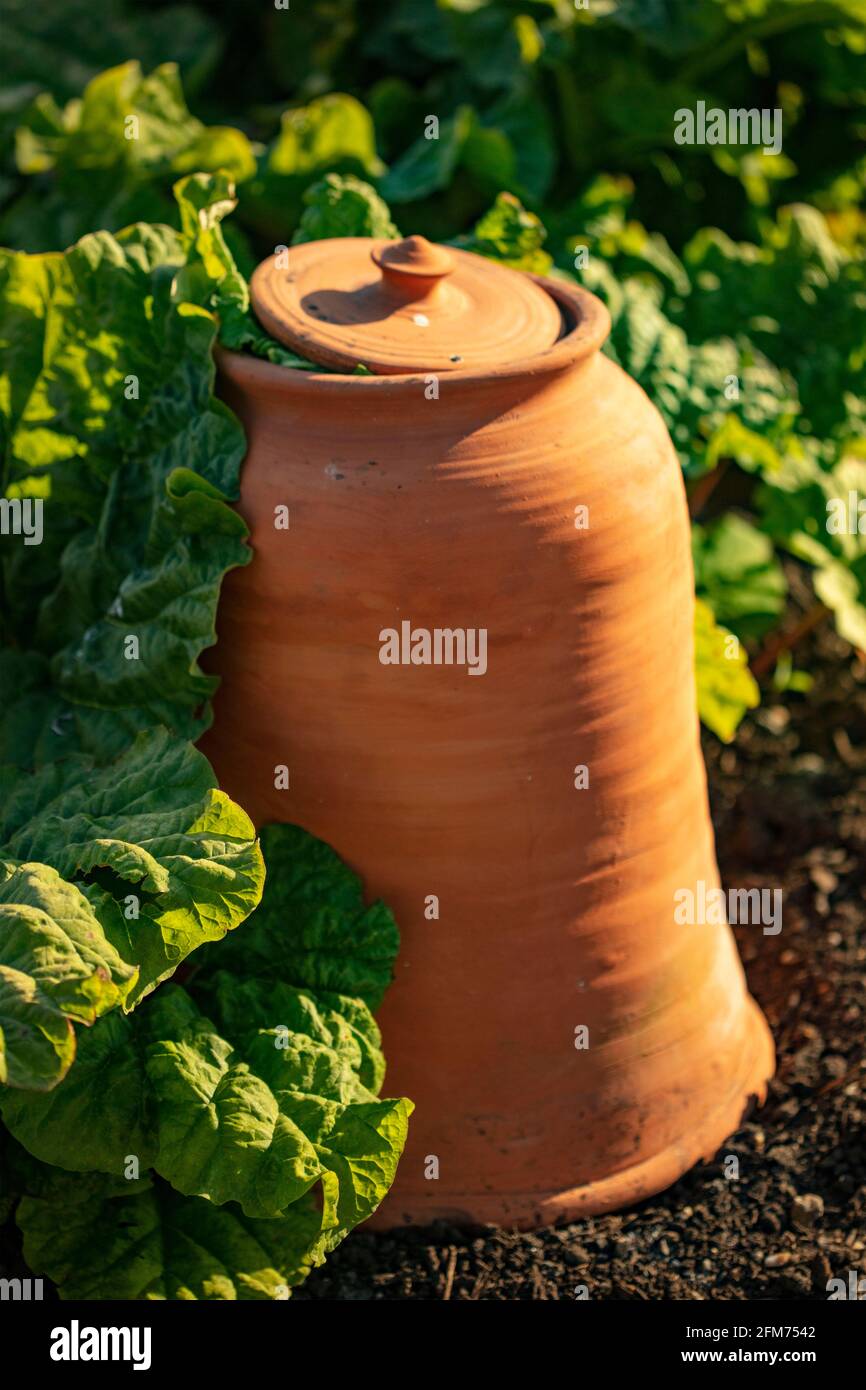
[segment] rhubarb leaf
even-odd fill
[[[303,196],[304,211],[292,240],[293,244],[337,237],[362,236],[386,239],[397,239],[401,234],[391,218],[388,207],[371,185],[351,175],[328,174],[324,179],[307,188]]]
[[[7,1091],[0,1102],[4,1121],[12,1135],[40,1160],[61,1168],[123,1175],[131,1154],[187,1196],[205,1196],[218,1205],[236,1201],[250,1218],[276,1218],[318,1183],[322,1189],[322,1240],[337,1242],[353,1226],[371,1214],[389,1189],[403,1145],[411,1106],[407,1100],[378,1100],[359,1078],[365,1060],[339,1016],[302,991],[276,998],[269,1027],[250,1028],[241,1047],[234,1047],[200,1011],[184,989],[167,984],[141,1012],[125,1016],[115,1011],[80,1039],[78,1060],[61,1088],[46,1094]],[[222,992],[236,987],[230,976],[224,976]]]
[[[697,594],[710,605],[716,618],[742,638],[759,637],[778,622],[784,609],[787,590],[785,576],[768,537],[737,513],[729,512],[705,527],[696,525],[692,529],[692,545]]]
[[[54,1281],[63,1300],[137,1300],[216,1301],[285,1300],[315,1265],[322,1264],[322,1215],[310,1197],[297,1202],[286,1216],[273,1221],[248,1219],[233,1203],[220,1208],[203,1199],[183,1197],[159,1180],[131,1182],[98,1176],[54,1173],[38,1194],[25,1196],[18,1205],[17,1220],[24,1237],[24,1255],[30,1268]]]
[[[259,899],[265,871],[249,817],[214,787],[210,765],[201,753],[162,730],[142,735],[115,763],[96,769],[88,758],[78,758],[47,765],[34,775],[17,776],[0,811],[0,854],[11,859],[50,863],[66,880],[89,880],[82,892],[116,954],[139,975],[124,997],[129,1008],[163,979],[197,946],[219,939],[243,921]]]
[[[246,976],[277,977],[298,987],[361,998],[371,1009],[376,1009],[393,977],[393,965],[399,946],[399,933],[392,914],[381,901],[365,905],[361,880],[340,858],[331,847],[296,825],[268,825],[261,830],[262,847],[270,871],[262,900],[244,928],[243,941],[226,942],[216,955],[208,953],[202,957],[202,966],[217,962],[219,968],[232,970],[240,978]]]
[[[168,229],[138,227],[114,237],[102,233],[87,237],[63,257],[0,253],[0,422],[4,435],[3,484],[6,494],[38,499],[44,510],[43,543],[25,547],[16,536],[2,538],[4,661],[20,666],[23,650],[51,688],[47,727],[28,726],[30,742],[14,759],[22,765],[88,748],[105,760],[120,751],[135,730],[163,724],[185,737],[195,737],[207,726],[215,680],[198,667],[199,654],[215,641],[215,610],[222,578],[229,568],[247,562],[246,527],[226,501],[236,495],[245,439],[238,422],[213,396],[215,320],[204,308],[178,298],[175,285],[187,253],[179,237]],[[11,712],[21,730],[21,713],[13,705]]]
[[[5,215],[0,226],[3,243],[42,252],[66,248],[87,233],[99,230],[115,231],[137,221],[168,222],[174,214],[168,191],[174,178],[189,171],[224,169],[237,180],[249,179],[257,169],[254,151],[246,135],[231,126],[205,127],[187,109],[176,64],[166,62],[144,76],[139,63],[131,60],[98,74],[89,81],[82,95],[61,109],[48,94],[41,94],[29,108],[16,132],[16,154],[19,173],[40,176],[40,185],[24,192]]]
[[[78,1036],[77,1056],[62,1084],[43,1092],[10,1089],[0,1092],[0,1112],[10,1133],[35,1157],[56,1167],[81,1171],[103,1171],[122,1178],[129,1156],[136,1158],[143,1172],[152,1165],[155,1153],[141,1051],[146,1024],[136,1026],[131,1016],[115,1011]]]
[[[0,862],[0,1083],[37,1090],[47,1089],[61,1080],[74,1058],[75,1042],[72,1021],[89,1024],[109,1010],[128,1001],[137,983],[138,967],[123,960],[105,932],[85,893],[45,863]]]

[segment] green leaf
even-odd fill
[[[270,1027],[249,1030],[244,1048],[235,1048],[197,1008],[184,989],[166,985],[141,1012],[125,1016],[117,1012],[98,1022],[80,1041],[79,1058],[63,1085],[49,1094],[8,1090],[0,1100],[4,1121],[12,1135],[40,1160],[66,1169],[95,1170],[121,1177],[132,1155],[187,1196],[205,1196],[218,1205],[235,1200],[250,1218],[275,1218],[320,1182],[323,1202],[323,1235],[334,1242],[373,1212],[389,1188],[405,1138],[410,1102],[403,1100],[377,1100],[357,1076],[363,1062],[358,1049],[346,1049],[347,1034],[339,1027],[332,1036],[314,998],[295,998],[294,1017],[273,1015]],[[233,990],[235,983],[227,974],[220,982],[220,994]]]
[[[747,6],[737,7],[713,4],[706,4],[683,7],[668,4],[661,0],[621,0],[612,15],[615,23],[640,35],[642,39],[668,56],[680,58],[695,49],[705,56],[706,66],[712,70],[714,57],[729,58],[749,41],[757,43],[765,33],[770,37],[776,30],[814,24],[816,18],[827,24],[864,20],[863,0],[829,0],[818,9],[807,0],[755,0]]]
[[[281,1049],[282,1033],[261,1032],[247,1053],[237,1053],[204,1019],[184,1032],[148,1050],[147,1073],[157,1104],[159,1147],[157,1168],[181,1193],[207,1196],[218,1205],[232,1199],[251,1217],[275,1217],[321,1180],[328,1223],[346,1230],[372,1213],[391,1183],[405,1135],[406,1101],[380,1101],[365,1095],[357,1082],[352,1084],[331,1050],[300,1035],[290,1035],[290,1046]]]
[[[208,763],[183,740],[206,726],[214,680],[197,667],[201,650],[215,640],[214,616],[221,579],[229,566],[246,562],[245,524],[229,506],[245,445],[239,425],[213,394],[215,321],[200,304],[181,299],[176,286],[186,255],[182,239],[166,228],[137,227],[119,235],[90,235],[64,256],[0,255],[0,418],[3,492],[10,497],[37,497],[45,508],[42,543],[28,549],[12,534],[0,542],[0,585],[4,596],[0,664],[0,747],[16,766],[1,771],[0,855],[17,869],[4,883],[6,1025],[7,1079],[16,1085],[52,1086],[75,1055],[71,1021],[89,1022],[117,1003],[129,1009],[197,946],[231,931],[259,899],[263,870],[251,823],[216,787]],[[84,953],[74,922],[82,923],[92,950]]]
[[[385,168],[376,151],[373,121],[365,107],[353,96],[337,92],[316,98],[307,105],[293,108],[283,114],[279,134],[262,159],[255,180],[243,190],[243,213],[265,234],[284,244],[288,243],[301,215],[303,191],[329,173],[353,175],[363,179],[380,177]]]
[[[219,319],[221,343],[234,351],[245,351],[275,363],[297,369],[321,371],[321,367],[295,354],[268,336],[251,313],[248,286],[236,266],[223,234],[221,221],[236,205],[234,184],[227,174],[192,174],[176,183],[174,191],[179,205],[186,262],[177,279],[178,294],[206,305]]]
[[[380,182],[380,191],[388,203],[413,203],[449,188],[459,170],[463,171],[463,180],[472,192],[477,207],[500,191],[515,189],[525,195],[533,180],[524,183],[519,174],[520,161],[515,143],[506,129],[495,123],[496,114],[481,116],[471,105],[461,105],[434,130],[425,131],[398,159]],[[503,105],[494,108],[508,128],[516,128],[516,139],[526,134],[525,124],[508,119],[515,112],[507,112]]]
[[[403,204],[419,200],[446,187],[450,182],[457,168],[467,140],[474,126],[475,117],[471,107],[463,106],[451,117],[441,121],[436,138],[419,137],[393,165],[380,183],[380,191],[387,203]]]
[[[208,129],[187,110],[176,66],[167,62],[145,77],[138,62],[126,62],[91,79],[82,96],[61,112],[48,98],[40,98],[17,134],[18,167],[24,174],[52,175],[48,188],[25,192],[0,224],[3,241],[40,251],[64,248],[88,232],[103,229],[113,231],[138,220],[160,221],[172,216],[167,194],[172,176],[186,171],[223,169],[240,182],[255,173],[256,160],[250,142],[240,131],[224,127]]]
[[[517,167],[516,154],[511,142],[503,131],[489,128],[473,118],[460,155],[460,165],[475,183],[480,192],[486,192],[487,186],[494,190],[511,188],[517,185]]]
[[[747,472],[771,472],[780,466],[781,456],[773,442],[756,431],[748,429],[737,415],[731,414],[715,427],[709,426],[711,431],[703,459],[708,469],[714,468],[720,460],[733,460]]]
[[[57,697],[78,708],[56,752],[99,744],[105,757],[120,751],[134,730],[163,723],[190,738],[210,722],[209,697],[216,683],[197,666],[198,654],[215,640],[214,613],[225,570],[249,560],[243,522],[225,503],[235,492],[245,445],[240,425],[213,396],[215,320],[200,307],[174,299],[174,275],[185,259],[182,243],[170,230],[135,228],[116,239],[103,232],[84,239],[64,257],[0,254],[0,343],[6,348],[0,379],[0,413],[6,436],[5,491],[45,497],[43,544],[25,549],[16,537],[4,538],[0,551],[7,632],[19,647],[31,647],[52,658],[52,679]],[[91,740],[80,732],[83,707],[92,708],[98,732]],[[139,645],[137,659],[130,659],[129,637]]]
[[[107,936],[85,893],[44,863],[0,862],[0,1084],[37,1090],[48,1089],[62,1079],[76,1054],[73,1021],[88,1024],[107,1011],[127,1001],[136,984],[138,972],[134,965],[125,963]]]
[[[717,228],[705,228],[685,248],[684,257],[694,288],[679,312],[678,319],[694,343],[728,334],[748,339],[753,348],[794,379],[806,427],[820,437],[847,434],[849,398],[866,395],[866,278],[862,258],[849,255],[834,241],[824,217],[816,209],[800,205],[783,210],[775,223],[766,222],[760,244],[737,243]]]
[[[44,497],[43,545],[24,548],[16,537],[4,538],[0,551],[9,638],[51,657],[51,682],[67,712],[66,737],[30,726],[34,745],[18,754],[20,760],[100,745],[102,758],[118,753],[136,730],[160,723],[192,738],[208,724],[215,679],[201,671],[196,657],[215,641],[214,612],[224,571],[249,560],[245,524],[226,504],[236,492],[245,443],[237,420],[213,397],[215,320],[201,308],[178,295],[177,283],[186,253],[180,238],[166,229],[133,228],[118,236],[90,235],[64,256],[0,256],[0,341],[6,348],[0,379],[0,412],[6,432],[6,492]],[[94,709],[95,739],[82,734],[81,708]],[[62,705],[50,710],[55,731]]]
[[[298,355],[266,334],[251,312],[248,286],[236,265],[223,233],[221,221],[235,206],[234,182],[224,173],[191,175],[177,183],[174,190],[180,209],[186,263],[177,276],[176,293],[184,299],[205,305],[219,320],[220,344],[233,350],[250,353],[276,364],[299,370],[321,372],[327,369]],[[388,220],[387,209],[370,187],[362,182],[331,176],[310,191],[310,225],[323,235],[332,216],[338,220],[327,235],[338,235],[342,217],[367,219],[358,234],[388,234],[395,230]],[[297,239],[305,239],[300,231]]]
[[[38,934],[30,928],[27,932],[26,944],[22,949],[13,938],[10,948],[4,947],[4,956],[15,950],[14,963],[0,965],[0,1080],[4,1085],[46,1089],[56,1085],[67,1072],[75,1056],[75,1036],[70,1017],[41,990],[33,977],[40,942]],[[11,929],[3,922],[4,932]]]
[[[839,564],[832,562],[816,570],[813,580],[816,596],[834,613],[835,623],[839,635],[861,651],[866,651],[866,564],[859,565],[856,570],[848,569]]]
[[[705,527],[695,525],[692,529],[692,544],[697,594],[709,604],[717,620],[744,639],[761,636],[776,624],[784,609],[788,585],[770,539],[753,525],[735,513],[728,513]]]
[[[757,685],[747,666],[745,654],[736,636],[716,624],[710,606],[698,598],[695,611],[695,662],[698,708],[701,720],[724,742],[730,742],[747,710],[758,706],[760,697]]]
[[[637,32],[647,43],[669,55],[678,57],[694,49],[719,40],[725,32],[727,16],[723,7],[713,4],[692,6],[685,9],[667,4],[662,0],[620,0],[612,15],[615,24],[631,32]],[[757,0],[748,13],[759,13],[765,0]]]
[[[866,460],[853,454],[842,458],[833,469],[824,469],[812,455],[805,452],[787,458],[781,471],[767,478],[758,495],[763,526],[774,542],[814,568],[813,585],[818,598],[833,612],[838,633],[858,649],[866,649],[866,524],[861,501],[866,495]]]
[[[388,239],[398,238],[401,234],[391,219],[388,207],[370,185],[350,175],[344,176],[329,174],[322,180],[306,189],[303,198],[305,209],[293,238],[293,244],[336,237],[361,236]]]
[[[499,131],[507,138],[515,160],[513,189],[536,203],[548,194],[554,177],[557,158],[557,146],[555,136],[545,103],[536,96],[523,92],[513,91],[486,111],[482,118],[485,125]]]
[[[0,1091],[0,1111],[10,1133],[34,1156],[59,1168],[83,1171],[103,1171],[122,1179],[129,1156],[136,1158],[143,1172],[154,1162],[156,1146],[153,1129],[152,1101],[146,1086],[143,1060],[148,1010],[142,1011],[142,1024],[132,1023],[139,1015],[125,1015],[115,1010],[79,1036],[76,1060],[61,1084],[48,1091],[10,1090]]]
[[[361,880],[329,846],[295,825],[268,825],[261,830],[262,847],[269,870],[262,901],[245,926],[242,940],[224,942],[218,952],[202,956],[202,967],[218,960],[219,968],[233,970],[237,976],[277,977],[300,988],[358,997],[375,1010],[393,976],[393,963],[399,948],[399,933],[391,912],[381,901],[365,906]]]
[[[477,223],[468,237],[458,239],[454,244],[478,254],[486,256],[510,267],[545,275],[552,265],[552,258],[542,247],[546,234],[544,226],[536,215],[526,210],[515,196],[502,191],[497,197],[492,207]]]
[[[285,1300],[314,1266],[323,1263],[322,1215],[310,1197],[297,1202],[285,1217],[275,1220],[250,1220],[233,1204],[220,1208],[203,1199],[182,1197],[161,1181],[124,1182],[95,1175],[57,1175],[45,1192],[21,1200],[16,1217],[24,1238],[24,1255],[30,1268],[52,1280],[64,1300],[165,1300],[186,1301]]]
[[[377,176],[383,167],[376,153],[372,119],[358,100],[346,94],[334,93],[313,100],[309,105],[288,110],[283,115],[279,136],[267,155],[266,170],[269,175],[294,176],[310,176],[336,169],[337,164],[349,160],[359,164],[359,172]]]
[[[140,735],[126,753],[105,768],[95,768],[89,759],[79,758],[48,765],[34,775],[15,778],[0,812],[0,854],[12,860],[48,863],[66,880],[91,880],[82,890],[114,950],[138,976],[123,996],[128,1008],[169,975],[190,952],[205,942],[218,940],[244,920],[260,898],[264,872],[253,826],[245,814],[214,786],[211,768],[202,754],[163,731]]]
[[[422,125],[425,108],[423,94],[404,78],[389,74],[374,82],[366,94],[367,104],[374,122],[378,148],[386,160],[405,146],[406,132],[416,130]]]
[[[356,1076],[366,1091],[378,1095],[384,1079],[385,1065],[379,1030],[367,1005],[360,999],[327,991],[300,989],[280,979],[249,976],[242,978],[219,968],[212,974],[205,970],[198,970],[188,986],[192,995],[216,1022],[222,1035],[243,1052],[257,1041],[259,1033],[278,1029],[306,1036],[336,1053],[340,1063],[339,1081],[352,1093],[355,1085],[345,1069]],[[290,1049],[285,1035],[284,1057]]]
[[[612,332],[605,351],[642,385],[666,421],[683,466],[691,474],[712,468],[720,457],[733,458],[748,471],[762,470],[768,472],[780,466],[782,450],[789,448],[799,408],[794,386],[787,374],[779,371],[748,344],[727,337],[690,344],[684,329],[664,313],[665,287],[657,277],[633,276],[615,288],[615,296],[605,293],[612,315]]]

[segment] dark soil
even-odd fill
[[[700,1165],[662,1195],[626,1211],[532,1234],[491,1229],[470,1234],[445,1226],[391,1233],[355,1233],[295,1295],[302,1299],[573,1299],[576,1285],[586,1285],[590,1299],[659,1300],[827,1299],[827,1279],[866,1272],[866,1113],[863,1027],[866,1014],[866,663],[823,627],[795,657],[816,679],[808,696],[765,694],[764,703],[727,749],[710,736],[704,742],[724,886],[784,888],[784,925],[778,936],[757,935],[748,925],[737,933],[751,989],[768,1016],[778,1051],[778,1072],[766,1104],[726,1144],[715,1162]],[[739,1157],[740,1179],[725,1178],[723,1155]]]

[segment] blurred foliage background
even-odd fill
[[[278,245],[322,235],[424,233],[531,271],[575,276],[607,301],[614,324],[607,351],[641,382],[664,416],[682,461],[694,516],[699,699],[703,720],[726,740],[760,694],[753,673],[798,696],[810,683],[791,657],[799,635],[829,618],[853,648],[866,649],[866,478],[866,223],[862,208],[866,166],[866,0],[587,0],[292,0],[285,10],[269,0],[221,0],[177,6],[112,0],[2,1],[6,55],[1,100],[0,243],[29,251],[59,250],[94,229],[117,230],[135,220],[174,222],[171,184],[184,173],[227,169],[237,185],[238,207],[225,235],[242,271]],[[781,111],[783,141],[776,155],[746,145],[676,145],[675,112],[701,101],[712,107]],[[788,592],[793,565],[810,575],[809,603]],[[827,526],[839,498],[845,503],[845,528]],[[128,117],[137,117],[137,139],[125,138]],[[426,138],[435,115],[439,138]]]

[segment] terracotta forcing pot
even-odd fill
[[[604,306],[566,281],[536,279],[414,237],[395,246],[355,238],[308,244],[264,263],[253,278],[253,303],[265,328],[308,357],[345,374],[296,371],[235,354],[220,354],[222,395],[243,421],[249,442],[240,507],[251,527],[254,561],[225,582],[213,665],[223,676],[213,728],[202,743],[223,785],[257,821],[294,820],[332,844],[394,910],[404,939],[395,982],[379,1015],[389,1066],[386,1090],[416,1101],[407,1150],[379,1224],[449,1220],[530,1226],[617,1207],[660,1190],[726,1139],[773,1072],[772,1046],[764,1020],[748,995],[729,927],[676,921],[676,893],[718,887],[695,705],[692,638],[693,584],[682,474],[662,421],[639,387],[599,351],[610,326]],[[358,362],[377,374],[352,375]]]

